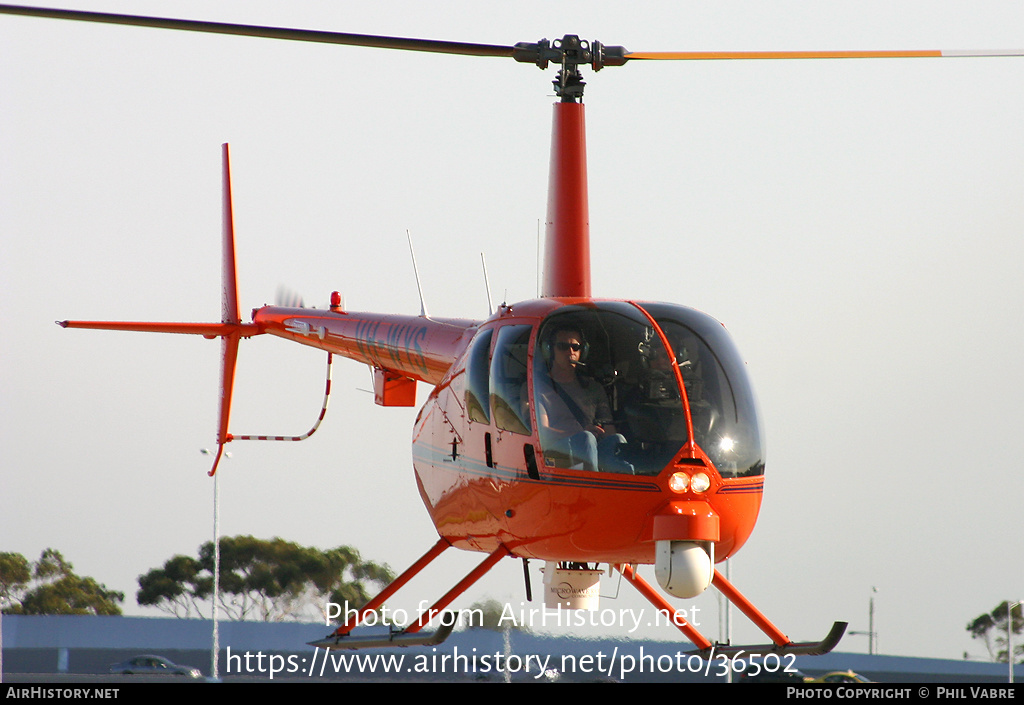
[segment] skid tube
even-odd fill
[[[630,565],[618,565],[616,569],[646,598],[661,612],[668,615],[673,624],[698,648],[690,653],[709,658],[716,654],[729,655],[743,654],[749,657],[768,654],[821,655],[831,652],[842,638],[847,627],[847,622],[835,622],[826,637],[819,642],[793,642],[772,623],[715,568],[712,584],[772,640],[772,644],[758,645],[737,645],[712,643],[691,625],[684,620],[678,618],[672,605],[638,575]]]
[[[328,649],[353,649],[434,645],[443,642],[453,631],[455,619],[446,622],[444,608],[485,574],[502,558],[511,554],[502,544],[443,596],[414,623],[403,629],[390,632],[386,635],[352,636],[351,631],[370,614],[374,612],[389,598],[451,545],[442,537],[436,544],[361,609],[353,619],[346,618],[345,623],[324,639],[308,643],[314,647]],[[440,617],[440,626],[434,633],[419,633],[434,617]]]

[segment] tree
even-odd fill
[[[19,602],[31,578],[31,568],[29,563],[23,555],[16,553],[0,553],[0,609],[6,610],[7,606]]]
[[[220,539],[221,564],[219,605],[231,619],[273,621],[322,619],[327,602],[348,603],[353,609],[369,601],[368,582],[383,585],[395,578],[387,566],[363,561],[355,548],[341,546],[325,551],[292,543],[279,538],[264,541],[247,535]],[[203,616],[213,592],[214,542],[207,542],[199,548],[198,557],[174,556],[161,567],[139,577],[138,604],[156,607],[179,617]]]
[[[208,599],[213,589],[212,569],[208,575],[200,575],[204,567],[198,560],[187,556],[177,555],[166,561],[163,568],[153,569],[138,578],[140,588],[135,597],[139,605],[155,606],[162,610],[180,618],[203,617],[200,607],[201,601]]]
[[[470,628],[480,628],[498,632],[507,630],[527,632],[531,631],[525,624],[521,624],[516,621],[516,616],[513,612],[506,615],[506,605],[492,598],[488,597],[481,601],[474,602],[469,609],[474,621],[470,624]],[[475,623],[479,616],[483,623]]]
[[[981,615],[967,625],[967,629],[975,639],[983,639],[990,656],[994,662],[1007,662],[1007,622],[1009,601],[1004,601],[989,613]],[[1012,609],[1012,627],[1014,635],[1020,635],[1024,629],[1024,618],[1022,618],[1022,606],[1018,604]],[[1024,639],[1014,637],[1014,655],[1015,663],[1020,661],[1020,655],[1024,654]]]
[[[27,560],[19,554],[11,553],[0,554],[0,603],[10,604],[2,610],[8,614],[41,615],[65,614],[70,615],[122,615],[120,604],[124,599],[124,593],[110,590],[92,578],[78,576],[59,551],[47,548],[30,568]]]

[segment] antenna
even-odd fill
[[[537,245],[536,252],[536,294],[537,298],[540,298],[541,276],[541,235],[540,220],[538,217],[537,222],[536,241]]]
[[[419,276],[416,260],[410,232],[407,228],[407,235],[417,287],[421,305],[421,317],[428,317]]]
[[[494,311],[491,295],[484,253],[481,251],[481,260],[483,269],[483,273],[488,306],[488,315],[493,315]]]

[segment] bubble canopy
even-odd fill
[[[542,320],[537,336],[532,378],[535,421],[546,465],[624,474],[657,475],[678,457],[691,441],[724,478],[760,475],[764,472],[764,445],[757,405],[742,358],[722,324],[697,310],[666,303],[590,302],[559,307]]]

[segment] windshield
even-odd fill
[[[545,466],[635,475],[656,475],[668,465],[688,443],[691,424],[694,442],[724,477],[764,474],[764,451],[756,404],[743,362],[723,326],[712,318],[692,309],[668,304],[643,304],[643,308],[623,301],[564,306],[544,319],[536,339],[532,381],[534,412]],[[686,397],[681,392],[673,361],[678,365]]]
[[[644,303],[643,307],[663,330],[673,350],[684,382],[690,410],[695,441],[713,463],[723,477],[732,477],[764,474],[765,451],[756,400],[742,359],[727,332],[720,322],[698,311],[677,305]]]
[[[536,418],[545,465],[625,474],[656,475],[666,466],[688,441],[686,415],[667,349],[647,317],[633,305],[621,302],[603,302],[584,306],[565,306],[545,319],[538,334],[534,359],[533,390]]]

